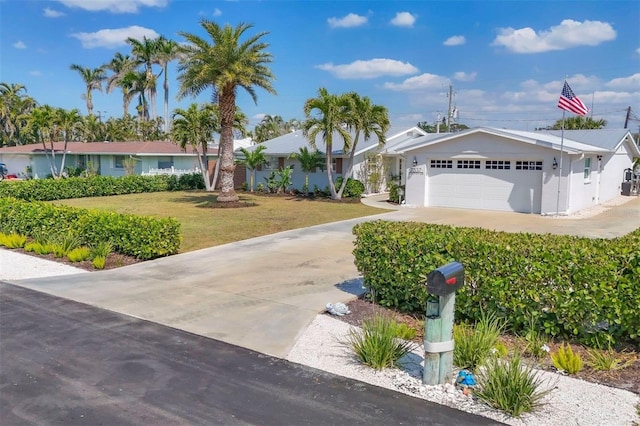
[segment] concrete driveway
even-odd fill
[[[421,221],[462,226],[475,226],[512,232],[534,232],[578,235],[609,238],[625,234],[640,226],[640,198],[636,198],[622,205],[614,207],[599,215],[586,219],[557,219],[525,214],[429,208],[425,209],[402,209],[378,215],[281,233],[155,260],[103,272],[14,281],[18,285],[107,309],[237,345],[276,357],[285,357],[299,336],[328,302],[346,301],[362,291],[360,278],[353,262],[353,227],[356,223],[376,219]],[[374,204],[383,202],[372,198],[365,201]]]

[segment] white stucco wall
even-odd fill
[[[625,142],[615,154],[609,155],[603,157],[603,170],[600,183],[600,203],[605,202],[620,195],[621,193],[621,184],[623,181],[623,173],[625,169],[633,167],[633,159]]]
[[[31,160],[29,156],[21,155],[4,154],[0,154],[0,163],[5,163],[9,174],[13,174],[18,175],[25,173],[25,168],[31,165]]]

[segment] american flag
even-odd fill
[[[579,115],[584,116],[589,112],[589,108],[577,97],[575,95],[570,87],[565,80],[558,104],[558,108],[568,111],[572,112]]]

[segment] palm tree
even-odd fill
[[[107,79],[104,68],[100,67],[93,69],[80,66],[76,64],[71,64],[70,69],[78,72],[83,80],[85,84],[86,91],[83,97],[86,101],[87,111],[88,109],[88,115],[93,115],[93,110],[92,91],[95,90],[102,92],[102,83]]]
[[[27,117],[30,113],[37,105],[36,101],[32,98],[26,95],[26,89],[24,85],[16,84],[0,83],[0,146],[14,144],[20,145],[24,143],[22,135],[22,130],[26,124]]]
[[[345,145],[344,152],[349,152],[349,158],[340,189],[338,191],[338,198],[341,198],[353,168],[353,161],[359,139],[361,134],[365,142],[369,140],[374,133],[378,139],[379,146],[383,146],[386,143],[385,136],[390,126],[390,122],[387,108],[380,105],[374,105],[368,97],[360,97],[356,92],[351,92],[346,95],[349,103],[347,125],[355,134],[353,142],[350,146]]]
[[[594,119],[591,117],[575,116],[565,118],[564,123],[564,129],[567,130],[592,129],[602,129],[607,125],[607,121],[604,119]],[[550,129],[557,130],[562,129],[563,124],[563,120],[559,119]]]
[[[54,147],[53,142],[53,126],[55,109],[48,105],[44,105],[36,108],[31,112],[27,123],[26,130],[31,133],[32,136],[35,141],[42,143],[43,149],[50,166],[51,175],[54,177],[58,177],[58,169],[56,164]],[[50,148],[46,146],[48,141]]]
[[[173,125],[170,132],[171,140],[179,144],[184,151],[189,144],[192,147],[193,151],[198,153],[198,159],[206,190],[213,191],[213,184],[209,175],[208,154],[208,144],[213,138],[213,134],[219,130],[219,115],[214,105],[205,105],[199,108],[197,104],[193,103],[186,110],[178,108],[173,111]]]
[[[302,173],[305,173],[305,184],[303,188],[303,192],[309,192],[309,174],[314,171],[318,168],[322,168],[324,164],[324,157],[322,153],[317,150],[310,152],[307,147],[300,148],[298,153],[292,153],[290,156],[291,159],[297,160],[300,164]]]
[[[201,24],[210,38],[212,43],[194,34],[183,32],[179,34],[187,39],[188,44],[181,49],[183,55],[180,59],[178,79],[181,83],[179,98],[189,95],[198,95],[208,88],[213,89],[214,99],[218,103],[220,115],[220,154],[221,190],[218,198],[218,202],[234,202],[239,199],[234,190],[233,176],[235,167],[233,153],[233,130],[236,113],[236,97],[238,88],[243,88],[257,104],[256,87],[264,89],[270,93],[276,93],[272,85],[273,75],[267,65],[272,61],[272,55],[266,51],[268,44],[260,40],[268,33],[263,32],[252,36],[243,41],[240,40],[253,25],[242,23],[234,28],[229,25],[222,27],[213,21],[203,20]]]
[[[164,38],[162,35],[157,41],[157,62],[162,68],[161,72],[164,76],[163,86],[164,92],[164,131],[168,132],[170,127],[169,124],[169,94],[168,71],[168,64],[179,57],[179,46],[177,42]]]
[[[240,148],[240,149],[244,156],[244,160],[241,161],[241,164],[244,164],[250,171],[250,192],[254,192],[255,172],[256,169],[267,162],[267,156],[262,152],[268,148],[263,145],[259,145],[253,150],[249,150],[245,148]]]
[[[132,86],[131,79],[131,75],[135,67],[135,61],[128,55],[124,55],[118,52],[110,62],[103,67],[113,72],[113,74],[106,79],[106,93],[109,94],[117,87],[121,89],[123,96],[123,117],[127,115],[130,102],[133,96],[131,92]]]
[[[154,75],[152,69],[152,65],[158,61],[158,39],[149,39],[145,36],[141,41],[131,37],[127,38],[127,42],[131,47],[135,62],[139,65],[145,65],[145,77],[146,79],[145,86],[152,108],[152,118],[156,119],[156,80],[157,76]]]
[[[342,138],[346,147],[351,146],[351,137],[346,128],[349,100],[343,95],[337,95],[331,94],[324,88],[318,89],[318,97],[308,99],[304,105],[304,111],[306,119],[303,125],[303,131],[309,142],[312,148],[317,149],[316,144],[317,135],[321,135],[325,145],[325,162],[327,175],[332,199],[338,199],[338,196],[333,179],[332,163],[333,143],[334,132]],[[316,116],[311,116],[314,111]]]
[[[53,177],[61,178],[64,172],[68,141],[76,138],[79,129],[83,121],[79,111],[75,109],[69,111],[62,108],[58,108],[54,110],[53,119],[53,124],[56,128],[59,135],[61,135],[64,143],[63,153],[60,167],[58,171],[58,175]]]

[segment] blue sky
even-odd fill
[[[25,84],[28,93],[40,103],[69,109],[76,108],[87,114],[82,79],[68,67],[73,63],[92,68],[109,62],[116,52],[130,53],[124,39],[163,36],[181,42],[185,40],[177,34],[182,31],[206,36],[199,23],[203,18],[234,26],[242,22],[254,24],[253,32],[269,32],[263,39],[270,44],[277,96],[258,89],[258,105],[242,92],[237,104],[251,118],[251,128],[265,114],[302,119],[304,100],[315,96],[321,86],[333,93],[355,91],[388,108],[393,126],[410,126],[420,121],[432,122],[447,113],[449,84],[454,88],[453,104],[458,110],[458,121],[471,127],[488,126],[527,130],[552,124],[563,116],[556,106],[565,76],[576,95],[593,110],[593,117],[607,119],[609,128],[622,128],[627,106],[640,118],[640,2],[632,1],[313,1],[87,0],[0,0],[0,82]],[[94,114],[99,110],[102,116],[121,116],[122,102],[119,91],[109,94],[94,92]],[[170,108],[186,107],[193,102],[206,102],[208,97],[175,99],[178,87],[175,67],[170,68]],[[162,112],[162,89],[159,85],[157,109]],[[631,121],[631,129],[637,132],[640,121]]]

